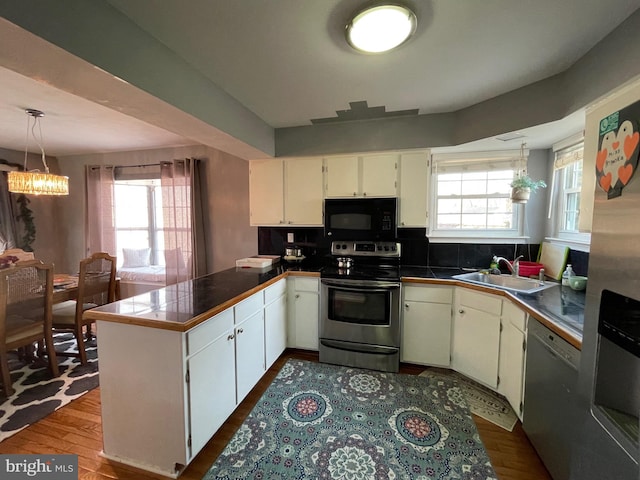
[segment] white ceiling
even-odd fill
[[[337,110],[349,109],[349,102],[366,101],[370,107],[384,105],[388,111],[418,109],[420,114],[456,111],[566,70],[640,6],[640,0],[539,0],[532,2],[505,0],[407,0],[418,16],[417,35],[396,51],[381,55],[356,54],[344,41],[343,25],[365,0],[189,0],[108,0],[108,2],[273,127],[309,125],[311,119],[335,116]],[[36,108],[46,112],[42,124],[47,153],[56,156],[183,145],[191,141],[111,109],[52,88],[44,82],[30,80],[0,66],[0,148],[24,150],[26,123],[25,108]],[[529,148],[542,148],[581,129],[582,115],[581,111],[562,122],[522,132]]]

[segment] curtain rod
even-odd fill
[[[162,161],[158,163],[147,164],[129,165],[100,165],[90,166],[89,168],[93,169],[106,168],[136,168],[153,167],[160,166],[165,163],[172,163],[178,161],[184,161],[188,159],[182,159]]]
[[[162,164],[158,163],[153,163],[155,164],[149,164],[127,165],[94,165],[87,167],[93,170],[94,170],[102,168],[109,168],[113,169],[120,168],[135,168],[154,167],[158,166],[158,167]]]

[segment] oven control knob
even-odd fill
[[[388,246],[384,246],[384,250],[387,251],[389,251],[389,247]]]
[[[391,246],[391,251],[396,251],[396,246],[394,245]]]

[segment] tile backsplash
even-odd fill
[[[398,228],[398,240],[402,246],[402,262],[405,265],[431,267],[467,268],[473,269],[488,268],[494,255],[511,259],[521,254],[526,261],[536,261],[540,244],[485,244],[463,243],[430,243],[424,228]],[[331,241],[325,238],[323,228],[319,227],[258,227],[258,254],[283,254],[284,248],[294,244],[302,248],[306,256],[326,256],[330,251]],[[569,254],[568,261],[578,275],[587,275],[589,253],[571,250]],[[292,233],[294,237],[293,244],[287,241],[287,233]]]

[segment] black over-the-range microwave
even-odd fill
[[[397,197],[385,197],[383,198],[361,198],[325,199],[324,208],[324,226],[325,236],[331,240],[370,240],[395,241],[397,236]]]

